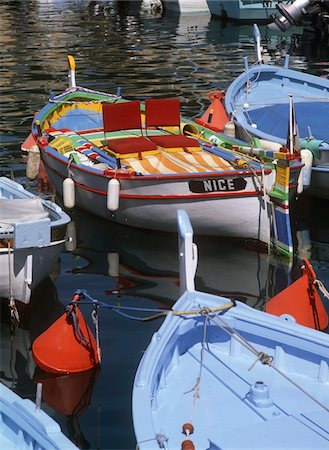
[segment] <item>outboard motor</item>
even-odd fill
[[[276,7],[281,14],[281,17],[275,19],[268,27],[273,30],[278,30],[285,31],[294,25],[299,25],[305,15],[319,14],[323,11],[329,11],[329,0],[296,0],[290,5],[285,4],[282,2],[278,2]]]

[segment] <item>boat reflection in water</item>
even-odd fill
[[[164,303],[167,309],[172,305],[179,292],[178,276],[177,237],[174,233],[160,233],[113,224],[75,209],[71,211],[72,221],[69,228],[70,241],[67,245],[67,250],[71,251],[75,258],[71,271],[76,274],[109,275],[107,294],[120,297],[130,295]],[[196,238],[200,256],[200,262],[197,269],[196,278],[197,288],[207,292],[231,297],[247,303],[256,308],[263,309],[267,300],[290,283],[291,265],[275,257],[247,247],[247,241],[216,238],[205,236]]]
[[[35,402],[33,395],[36,391],[36,383],[42,383],[42,404],[41,408],[45,411],[59,423],[64,433],[80,448],[91,448],[80,428],[79,420],[90,404],[94,386],[96,382],[99,368],[81,373],[57,376],[41,371],[35,364],[31,350],[33,341],[64,313],[64,305],[58,300],[56,288],[52,279],[48,277],[33,289],[30,303],[26,305],[20,302],[16,303],[20,319],[20,324],[16,329],[12,328],[7,305],[5,301],[1,301],[1,324],[0,381],[18,394],[23,398],[29,398]]]

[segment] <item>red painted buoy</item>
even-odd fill
[[[96,341],[93,335],[77,305],[71,305],[69,312],[66,312],[35,340],[32,346],[32,352],[35,362],[42,370],[52,373],[74,373],[88,370],[99,364],[99,360]]]
[[[316,275],[311,265],[308,260],[304,259],[302,269],[302,276],[280,293],[267,302],[266,311],[271,314],[279,316],[284,314],[288,314],[294,317],[297,323],[319,330],[324,330],[328,325],[328,315],[314,283],[316,279]]]
[[[202,115],[200,119],[196,119],[195,122],[200,125],[211,129],[216,132],[223,132],[226,123],[229,122],[229,118],[224,107],[222,102],[223,98],[222,92],[214,91],[209,93],[208,97],[211,99],[211,103],[206,112]]]

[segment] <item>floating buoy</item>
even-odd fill
[[[33,145],[33,146],[29,148],[27,160],[26,175],[29,180],[34,180],[38,177],[40,166],[40,153],[39,149],[37,145]]]
[[[68,208],[73,208],[75,205],[75,187],[74,182],[72,178],[65,178],[63,182],[63,202],[65,207]]]
[[[117,210],[119,206],[119,202],[120,184],[119,180],[115,178],[113,178],[109,181],[108,185],[107,194],[107,208],[111,211],[115,211]]]
[[[304,166],[301,170],[301,172],[298,181],[298,193],[302,193],[304,189],[308,189],[310,185],[311,181],[312,169],[313,159],[313,155],[311,151],[307,149],[302,149],[301,152],[301,159]]]
[[[113,277],[119,277],[119,254],[114,252],[111,252],[107,254],[108,266],[108,274]]]
[[[86,371],[98,365],[99,361],[97,343],[83,316],[76,304],[70,306],[69,311],[65,313],[58,319],[43,333],[35,340],[32,346],[32,354],[36,363],[42,370],[52,373],[74,373]]]
[[[235,137],[235,125],[233,121],[229,121],[225,124],[224,128],[223,133],[231,137]]]
[[[302,276],[297,280],[277,295],[267,302],[266,307],[266,312],[278,316],[285,314],[293,316],[299,324],[319,330],[324,330],[328,325],[328,315],[314,283],[316,276],[314,271],[308,260],[304,258],[302,269]]]
[[[225,125],[229,120],[228,116],[222,102],[223,98],[222,93],[215,91],[210,92],[208,96],[211,101],[210,105],[203,115],[202,115],[200,119],[196,119],[195,122],[198,124],[211,129],[218,132],[223,132]]]
[[[75,223],[72,219],[71,222],[67,225],[66,236],[65,247],[68,252],[71,252],[75,250],[76,248],[77,241],[76,236],[76,228]]]

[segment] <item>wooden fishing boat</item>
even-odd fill
[[[227,298],[196,291],[194,287],[194,278],[197,265],[197,249],[193,241],[193,231],[187,215],[181,210],[178,214],[180,275],[181,296],[168,315],[159,330],[154,335],[140,362],[134,381],[132,403],[134,427],[138,450],[173,449],[196,449],[271,448],[326,449],[329,444],[329,357],[328,353],[329,335],[297,324],[289,314],[279,317],[249,307],[239,302],[232,302]]]
[[[40,405],[37,407],[30,399],[23,399],[0,382],[0,409],[1,417],[0,448],[8,450],[14,450],[18,449],[25,450],[39,449],[50,450],[79,450],[62,432],[59,424],[44,411],[40,409]]]
[[[71,207],[75,205],[105,219],[130,226],[163,231],[176,231],[176,213],[179,208],[186,208],[199,234],[243,237],[269,243],[271,228],[280,215],[280,224],[288,224],[289,199],[293,198],[301,166],[299,155],[282,153],[277,156],[282,162],[282,171],[278,180],[278,173],[251,158],[244,157],[228,148],[216,146],[202,139],[202,135],[195,137],[190,135],[195,128],[193,122],[180,117],[179,99],[148,99],[142,104],[138,100],[126,101],[121,96],[102,93],[75,86],[75,61],[69,56],[70,87],[62,94],[51,97],[47,105],[35,116],[32,126],[32,133],[40,150],[41,158],[51,180],[59,194],[63,195],[65,206]],[[274,245],[279,242],[283,251],[291,252],[292,245],[290,222],[288,228],[274,227],[276,231],[272,233]],[[272,192],[284,192],[283,197],[267,195]]]
[[[49,273],[53,268],[58,258],[65,240],[66,228],[71,218],[57,205],[53,202],[42,199],[38,196],[24,189],[22,185],[5,177],[0,177],[0,296],[12,300],[16,300],[29,304],[32,289],[38,285]]]
[[[240,21],[244,22],[248,21],[267,22],[272,22],[277,12],[276,6],[279,1],[244,0],[212,0],[208,2],[209,9],[212,15],[228,20]],[[291,3],[287,0],[282,3]]]
[[[289,55],[286,56],[283,67],[261,63],[260,40],[260,34],[258,28],[254,24],[254,31],[255,39],[258,44],[256,64],[249,66],[247,58],[244,58],[244,71],[228,87],[225,97],[225,108],[230,118],[234,121],[237,137],[249,142],[252,137],[285,145],[287,140],[287,122],[289,115],[289,95],[293,96],[296,116],[302,151],[303,160],[308,168],[308,172],[304,171],[304,186],[309,185],[310,192],[323,198],[329,199],[329,130],[328,126],[329,108],[329,80],[288,68],[289,64]]]

